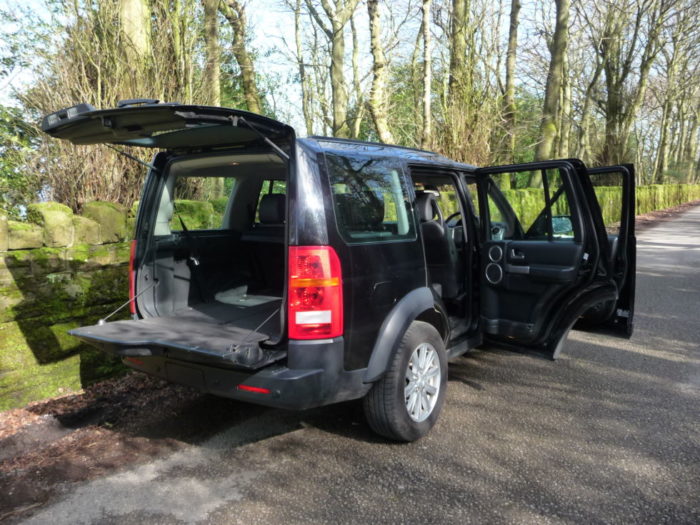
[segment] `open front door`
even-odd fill
[[[618,289],[617,300],[599,304],[587,311],[574,328],[587,331],[605,333],[630,337],[633,329],[636,265],[635,208],[635,180],[634,165],[624,165],[596,168],[587,170],[597,201],[605,228],[609,248],[607,268]]]
[[[579,160],[543,162],[481,169],[476,172],[479,188],[482,244],[481,257],[481,323],[485,336],[507,343],[528,347],[554,357],[568,330],[585,309],[598,302],[615,300],[616,288],[609,283],[602,285],[597,278],[599,266],[607,251],[601,249],[600,230],[593,221],[594,214],[589,201],[585,167]],[[497,181],[509,181],[527,189],[517,191],[501,190]]]

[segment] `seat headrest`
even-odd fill
[[[334,195],[337,210],[342,219],[344,224],[349,230],[362,231],[375,231],[379,229],[384,220],[384,201],[376,196],[375,192],[369,191]]]
[[[425,222],[432,221],[436,214],[437,204],[435,195],[433,193],[425,192],[416,192],[416,199],[415,206],[417,211],[418,211],[421,222]]]
[[[286,195],[282,194],[266,194],[262,196],[259,207],[260,224],[283,224],[285,221],[285,215]]]

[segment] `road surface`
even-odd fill
[[[632,340],[572,332],[561,359],[552,362],[501,350],[480,351],[451,364],[446,407],[430,436],[412,445],[390,444],[374,437],[364,422],[358,405],[352,403],[300,413],[255,408],[247,411],[228,428],[203,443],[193,445],[166,457],[67,489],[61,497],[41,508],[27,523],[75,524],[82,523],[209,523],[214,524],[341,523],[700,523],[700,215],[700,207],[639,234],[636,329]]]

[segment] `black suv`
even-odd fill
[[[70,333],[120,358],[131,368],[218,395],[276,407],[303,409],[362,397],[369,425],[377,432],[392,439],[411,441],[424,436],[435,423],[445,398],[448,361],[488,341],[556,357],[571,327],[631,334],[635,275],[634,174],[631,165],[590,170],[574,159],[478,169],[430,152],[380,144],[321,137],[297,139],[292,128],[274,120],[235,109],[160,103],[148,100],[122,102],[116,109],[98,110],[84,103],[46,116],[41,128],[52,136],[80,144],[108,143],[157,149],[140,200],[130,267],[131,319],[75,329]],[[605,223],[594,189],[595,180],[621,185],[622,213]],[[536,177],[536,188],[520,192],[499,191],[498,178]]]

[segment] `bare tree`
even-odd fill
[[[603,28],[599,46],[597,50],[602,60],[605,84],[605,96],[602,105],[606,123],[605,132],[605,144],[600,160],[603,164],[616,164],[629,160],[629,141],[630,131],[645,95],[652,66],[662,46],[660,38],[661,30],[667,22],[669,11],[676,0],[604,0],[603,5]]]
[[[246,12],[244,4],[237,0],[222,0],[219,5],[220,10],[229,23],[233,31],[233,42],[232,51],[240,69],[242,87],[244,96],[248,110],[255,113],[262,113],[262,106],[260,92],[257,83],[254,62],[250,52],[247,47],[248,32]]]
[[[220,79],[221,59],[219,41],[218,7],[221,0],[202,0],[204,11],[204,33],[206,52],[206,61],[204,71],[204,90],[207,103],[216,106],[221,105],[220,88]]]
[[[351,133],[347,112],[348,100],[348,92],[344,69],[345,59],[345,40],[344,31],[360,0],[337,0],[334,5],[328,0],[320,0],[321,6],[326,16],[325,20],[312,0],[306,0],[306,4],[315,22],[325,35],[330,43],[331,62],[330,67],[330,77],[332,96],[332,131],[335,136],[342,137],[349,137]]]
[[[432,113],[431,109],[432,85],[432,72],[431,49],[430,26],[430,16],[431,0],[423,0],[422,7],[422,21],[421,25],[423,33],[423,98],[422,102],[423,114],[423,128],[421,142],[422,147],[426,148],[430,147],[432,140]]]
[[[380,140],[386,143],[393,143],[394,139],[389,127],[387,113],[386,83],[387,73],[387,65],[381,41],[381,19],[378,0],[367,0],[369,20],[370,36],[370,46],[373,60],[372,73],[372,82],[369,101],[370,112]]]
[[[547,78],[540,130],[541,139],[537,146],[535,160],[542,160],[551,158],[555,141],[557,137],[557,119],[562,92],[563,78],[563,68],[568,42],[569,8],[569,0],[555,0],[556,8],[556,24],[550,47],[551,58]],[[531,181],[531,184],[542,180],[535,177],[536,181]]]
[[[146,0],[119,0],[119,4],[120,26],[128,43],[124,50],[133,58],[135,57],[141,60],[146,60],[151,52],[151,31],[149,2]]]
[[[512,162],[515,148],[515,124],[516,112],[515,89],[515,73],[519,19],[519,15],[521,8],[521,4],[520,0],[511,0],[511,6],[507,49],[506,62],[506,75],[504,99],[504,120],[509,140],[507,142],[507,153],[508,157]]]

